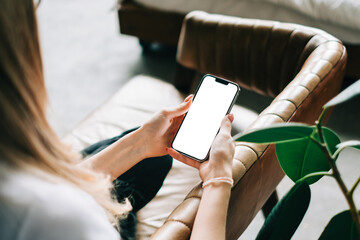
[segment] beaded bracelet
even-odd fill
[[[228,177],[216,177],[218,178],[213,178],[206,181],[202,184],[202,188],[204,188],[209,185],[213,183],[219,183],[217,182],[227,183],[231,185],[232,187],[234,182],[232,178]]]

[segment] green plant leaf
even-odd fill
[[[306,182],[297,182],[290,190],[275,206],[266,220],[264,224],[256,238],[258,240],[266,240],[291,239],[291,238],[300,224],[308,208],[310,201],[311,194],[309,186]]]
[[[308,125],[297,123],[287,123],[283,124],[277,124],[270,126],[266,128],[259,129],[242,135],[240,133],[232,138],[236,141],[240,141],[258,143],[274,143],[292,140],[302,138],[306,136],[310,136],[313,131],[314,131],[314,127]]]
[[[325,155],[318,144],[313,141],[310,136],[302,138],[275,144],[276,154],[278,158],[280,165],[285,173],[289,178],[295,182],[307,175],[311,173],[323,171],[329,171],[330,167],[329,163]],[[340,139],[334,132],[327,128],[323,127],[323,133],[332,155],[336,150],[336,145],[340,143]],[[316,176],[305,179],[305,180],[309,185],[319,180],[323,176]],[[315,132],[313,136],[316,140],[319,140],[319,136]]]
[[[340,143],[341,143],[341,141],[339,137],[335,132],[330,129],[326,127],[322,127],[323,131],[324,139],[329,149],[331,154],[333,154],[336,152],[337,148],[336,146]],[[315,135],[315,137],[318,141],[319,140],[319,136],[317,135]]]
[[[303,177],[296,182],[304,181],[309,178],[311,177],[318,176],[326,176],[333,177],[333,175],[331,173],[327,172],[315,172],[308,174]]]
[[[327,103],[324,106],[324,108],[326,108],[337,105],[344,102],[349,100],[357,95],[359,95],[360,93],[360,79],[348,87]]]
[[[353,221],[349,209],[338,214],[333,217],[325,228],[320,237],[319,240],[332,240],[332,239],[336,240],[340,239],[359,240],[360,238]]]

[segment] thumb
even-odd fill
[[[230,133],[231,131],[231,125],[234,119],[234,115],[233,114],[230,114],[226,115],[223,119],[221,123],[220,131],[223,132]]]

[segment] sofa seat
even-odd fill
[[[133,78],[121,88],[107,101],[99,108],[92,113],[74,129],[64,137],[64,141],[73,147],[74,150],[78,151],[98,141],[115,136],[128,129],[141,125],[151,117],[156,112],[164,108],[175,106],[183,101],[184,96],[170,84],[160,80],[147,76],[140,75]],[[180,204],[191,189],[201,181],[197,170],[182,163],[175,160],[173,166],[164,182],[163,186],[156,196],[151,202],[138,212],[137,239],[147,239],[153,234],[155,230],[161,226],[173,210]],[[249,125],[257,118],[258,114],[252,111],[239,106],[235,105],[233,111],[236,120],[234,121],[233,128],[234,134],[245,129]]]

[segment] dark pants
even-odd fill
[[[129,239],[135,239],[136,219],[136,213],[155,197],[156,194],[162,186],[164,180],[172,166],[172,158],[168,155],[164,156],[144,159],[119,177],[114,182],[114,194],[119,202],[124,201],[125,197],[129,199],[133,207],[133,209],[129,215],[128,218],[120,222],[121,234],[122,239],[126,240]],[[124,132],[118,136],[98,142],[86,148],[81,152],[84,157],[95,154],[99,152],[119,139],[129,133],[137,129],[137,127]]]

